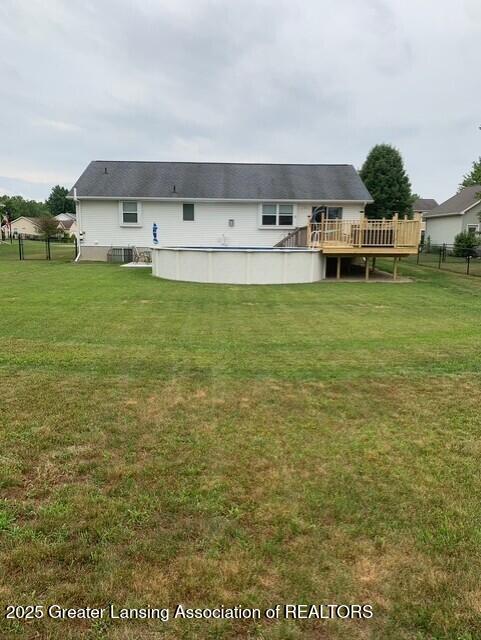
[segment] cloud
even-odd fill
[[[53,120],[45,118],[38,118],[34,120],[34,125],[47,128],[59,132],[65,132],[67,133],[79,131],[82,129],[77,125],[72,123],[63,122],[58,120]]]
[[[219,0],[138,0],[87,0],[80,4],[57,0],[34,0],[28,3],[5,0],[0,4],[0,39],[3,51],[15,51],[15,56],[2,56],[0,63],[0,175],[31,183],[30,192],[44,198],[53,183],[72,184],[91,159],[208,160],[301,162],[351,162],[359,167],[373,143],[390,141],[402,150],[415,190],[426,197],[448,198],[479,152],[481,139],[479,106],[481,90],[472,71],[476,66],[481,29],[481,15],[478,1],[425,0],[421,3],[407,3],[401,0],[307,0],[301,4],[280,0],[240,0],[234,4]]]

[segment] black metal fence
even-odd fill
[[[481,276],[481,252],[477,249],[465,249],[457,247],[451,244],[443,244],[439,245],[420,245],[417,256],[410,256],[405,262],[414,262],[420,265],[472,276]]]
[[[74,260],[77,255],[77,237],[59,239],[56,237],[44,238],[36,236],[28,236],[20,235],[16,238],[9,239],[0,243],[0,260],[40,260],[70,262]]]

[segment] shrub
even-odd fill
[[[477,255],[476,250],[480,243],[479,238],[474,234],[467,232],[462,232],[455,236],[454,243],[453,255],[459,257],[467,257],[468,255],[473,256]]]

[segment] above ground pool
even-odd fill
[[[325,261],[320,251],[303,248],[235,247],[167,247],[153,246],[152,251],[152,272],[154,276],[174,280],[211,283],[254,284],[281,284],[314,282],[323,279],[325,275]]]

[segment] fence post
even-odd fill
[[[418,247],[417,256],[417,262],[415,263],[419,264],[420,258],[421,246],[419,243]]]
[[[438,264],[438,268],[441,269],[441,264],[443,252],[443,247],[442,244],[439,248],[439,255]]]
[[[471,256],[469,253],[467,256],[467,264],[466,275],[469,275],[470,273],[470,264]]]
[[[446,262],[447,254],[447,247],[446,243],[443,243],[443,262]]]
[[[50,238],[48,235],[46,238],[46,258],[49,262],[51,259],[50,242]]]
[[[23,254],[23,250],[21,234],[20,233],[18,237],[19,251],[19,260],[23,260],[24,258]]]

